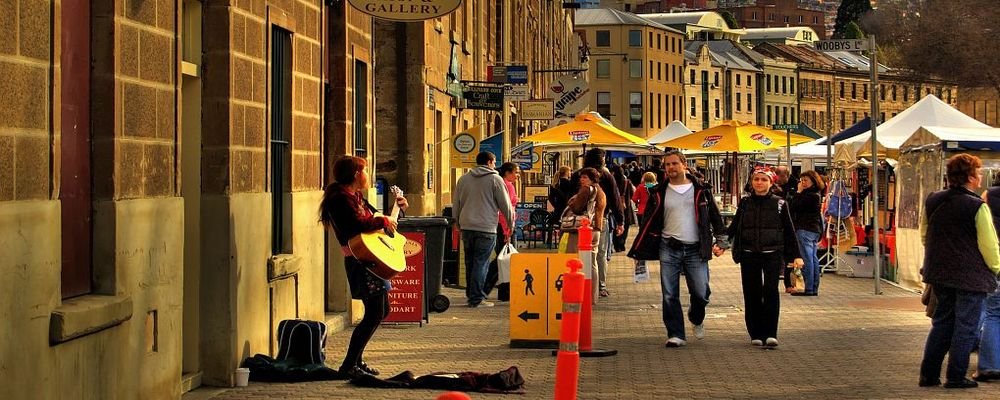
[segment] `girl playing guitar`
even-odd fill
[[[353,298],[362,300],[365,310],[364,316],[353,332],[347,353],[339,371],[352,379],[366,374],[378,375],[379,371],[368,366],[362,359],[364,350],[374,333],[390,310],[388,298],[389,282],[371,273],[366,263],[356,258],[347,245],[350,239],[362,233],[377,231],[385,229],[393,233],[397,226],[396,218],[389,216],[375,216],[373,212],[374,208],[362,197],[362,193],[369,189],[371,181],[366,169],[367,163],[365,159],[346,155],[335,163],[333,173],[335,181],[326,188],[320,207],[320,219],[324,226],[331,228],[335,231],[337,239],[344,250],[345,258],[344,262]],[[405,199],[401,197],[396,200],[400,209],[404,209],[409,205]]]

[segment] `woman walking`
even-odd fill
[[[751,177],[751,193],[740,201],[737,212],[727,232],[733,243],[732,257],[741,267],[742,288],[745,305],[745,320],[752,346],[778,347],[777,333],[780,309],[778,286],[779,275],[787,260],[794,260],[793,265],[799,269],[803,264],[788,206],[784,200],[772,192],[774,173],[765,167],[757,167]]]
[[[572,194],[572,183],[570,179],[572,171],[570,167],[566,166],[561,166],[556,174],[553,178],[549,187],[547,200],[551,205],[553,210],[550,216],[549,223],[553,226],[557,226],[560,218],[565,208],[569,198]]]
[[[803,275],[806,289],[802,292],[793,292],[792,296],[817,296],[820,280],[820,268],[817,256],[817,244],[820,240],[822,229],[821,208],[822,194],[825,189],[825,184],[819,174],[811,169],[800,174],[796,195],[789,200],[789,206],[795,228],[795,232],[804,262]]]
[[[335,163],[333,173],[335,182],[327,186],[320,207],[320,220],[325,227],[333,229],[345,255],[344,263],[353,298],[362,300],[365,310],[363,318],[353,331],[347,353],[338,371],[352,378],[367,374],[378,375],[379,371],[368,366],[363,360],[364,350],[383,319],[388,316],[390,310],[388,299],[389,282],[373,274],[369,269],[370,263],[364,262],[355,257],[348,245],[350,239],[362,233],[371,232],[387,229],[391,232],[395,231],[397,226],[397,218],[386,216],[374,216],[375,209],[361,195],[370,188],[370,180],[366,167],[367,163],[365,159],[346,155]],[[401,198],[396,202],[401,209],[405,209],[407,205],[405,198]]]
[[[569,199],[564,215],[573,215],[581,217],[586,217],[591,219],[592,236],[591,243],[593,247],[592,255],[593,275],[595,283],[592,287],[594,304],[596,304],[599,294],[599,286],[596,281],[598,276],[598,244],[602,240],[601,235],[602,229],[606,223],[604,211],[607,206],[606,196],[599,183],[599,174],[596,169],[588,167],[579,171],[579,191]],[[578,242],[579,238],[577,230],[569,230],[567,253],[574,254],[578,252]]]

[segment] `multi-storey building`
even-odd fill
[[[751,0],[747,1],[721,1],[718,7],[720,11],[729,11],[742,28],[761,28],[799,26],[809,26],[823,38],[826,37],[825,15],[822,8],[803,3],[799,0]]]
[[[725,120],[736,120],[744,122],[755,122],[759,111],[758,97],[756,91],[758,76],[761,71],[742,51],[739,44],[728,41],[690,41],[686,43],[685,92],[687,112],[686,127],[695,131],[713,127]]]
[[[637,13],[653,13],[700,10],[715,8],[715,1],[703,0],[600,0],[601,8],[613,8],[622,11]]]
[[[524,0],[467,0],[452,14],[428,22],[403,24],[378,20],[374,24],[375,59],[378,66],[375,71],[375,139],[378,143],[376,176],[406,189],[412,215],[440,215],[445,205],[450,204],[452,187],[464,171],[449,166],[450,152],[446,139],[477,126],[483,136],[499,133],[503,127],[502,112],[466,109],[462,97],[463,84],[486,81],[488,66],[503,64],[527,65],[530,71],[578,67],[579,53],[573,33],[573,11],[562,7],[560,2]],[[556,75],[549,73],[529,73],[530,96],[541,99],[548,85]],[[515,102],[508,104],[512,111],[508,124],[514,134],[504,134],[509,144],[520,135],[528,133],[527,126],[518,125]],[[504,35],[505,25],[510,34]]]
[[[981,87],[979,88],[962,88],[957,99],[957,107],[964,113],[982,122],[995,127],[1000,127],[1000,97],[996,88]]]
[[[652,136],[672,121],[683,119],[683,33],[632,14],[612,9],[579,10],[576,15],[576,28],[584,36],[591,50],[588,75],[592,96],[590,109],[609,119],[616,127],[641,137]]]
[[[746,33],[741,38],[741,42],[750,44],[751,46],[766,42],[771,43],[777,43],[795,45],[811,44],[821,39],[820,35],[808,27],[795,26],[797,27],[761,28],[746,29]]]
[[[23,40],[0,51],[0,70],[13,86],[2,100],[0,126],[0,240],[6,253],[0,272],[13,278],[0,283],[0,310],[6,322],[0,349],[6,367],[0,376],[5,398],[123,398],[178,399],[184,390],[200,383],[231,387],[234,369],[248,354],[275,354],[275,326],[286,318],[324,319],[325,308],[324,231],[316,222],[316,207],[323,194],[323,125],[325,86],[344,88],[340,76],[331,80],[325,67],[327,14],[337,14],[318,0],[216,2],[95,0],[91,1],[19,1],[0,10],[0,20],[22,21],[9,27]]]
[[[640,14],[640,16],[671,28],[684,32],[687,40],[730,40],[739,41],[746,30],[730,27],[719,13],[712,11],[697,11],[695,12],[660,13]]]
[[[798,92],[804,89],[798,84],[799,78],[796,63],[767,57],[763,59],[764,71],[761,77],[763,82],[758,87],[763,94],[763,109],[758,115],[758,123],[767,125],[786,124],[794,124],[799,123],[799,110]]]

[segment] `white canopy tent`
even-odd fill
[[[680,121],[674,120],[655,135],[647,139],[648,143],[656,145],[666,142],[673,139],[693,133]]]
[[[954,128],[989,128],[989,126],[963,113],[932,95],[928,95],[902,112],[877,126],[879,150],[879,154],[892,156],[896,154],[905,140],[911,136],[922,126],[936,126]],[[859,157],[871,157],[871,132],[869,131],[843,141],[839,143],[863,143],[857,155]]]

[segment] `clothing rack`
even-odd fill
[[[842,256],[840,249],[842,247],[841,240],[849,240],[853,239],[853,226],[847,226],[851,221],[850,217],[842,219],[826,215],[826,208],[834,191],[834,188],[838,186],[847,191],[847,170],[841,167],[837,167],[832,169],[827,193],[824,200],[823,214],[823,218],[831,220],[826,225],[824,234],[827,240],[827,250],[823,256],[818,260],[821,266],[821,273],[832,272],[852,272],[854,268],[846,263]],[[844,267],[845,271],[839,269]]]

